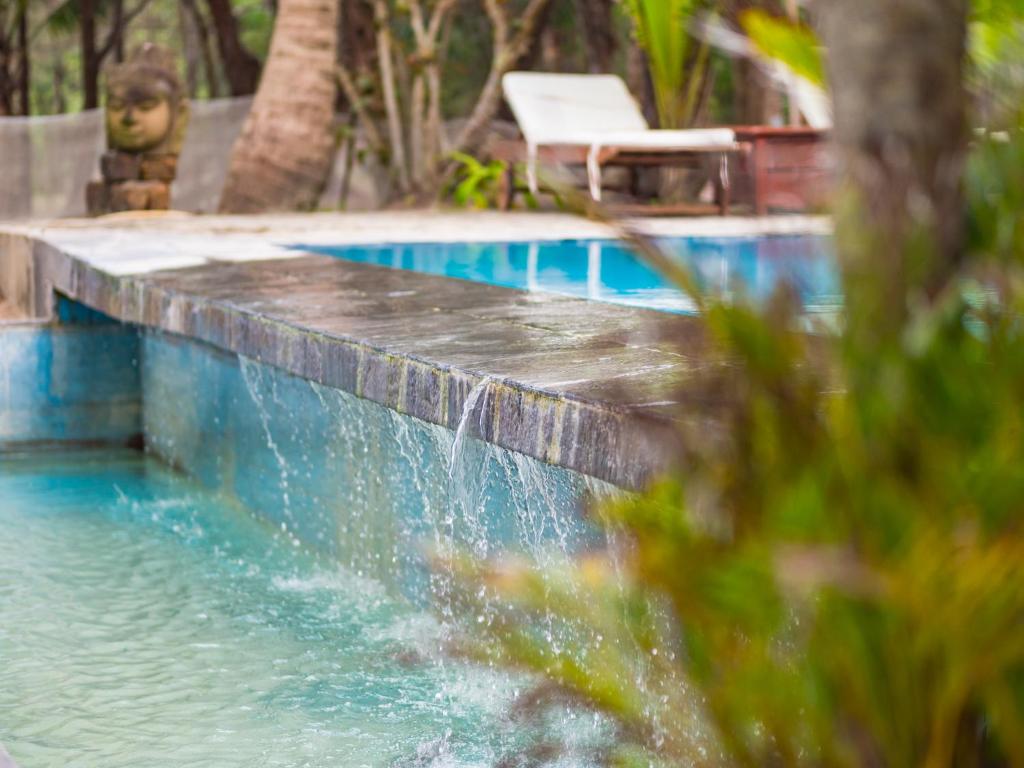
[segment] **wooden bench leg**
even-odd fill
[[[499,210],[504,211],[510,211],[513,205],[516,192],[515,165],[512,161],[508,163],[498,182],[498,198],[497,202]]]
[[[718,177],[716,185],[720,212],[722,216],[728,215],[731,202],[731,182],[729,176],[729,171],[728,152],[722,152],[720,156],[720,164]]]
[[[752,162],[753,167],[754,199],[755,212],[757,216],[764,216],[768,215],[767,194],[768,190],[766,162],[767,146],[764,141],[759,140],[754,143]]]

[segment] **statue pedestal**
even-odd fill
[[[176,174],[177,156],[165,153],[149,154],[133,154],[116,151],[108,151],[101,158],[101,169],[103,180],[89,183],[86,190],[87,211],[91,217],[116,212],[143,210],[167,210],[170,206],[170,186]]]

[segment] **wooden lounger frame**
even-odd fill
[[[538,147],[536,160],[542,165],[565,165],[587,167],[588,163],[596,161],[600,167],[613,166],[632,168],[643,167],[693,167],[708,155],[719,155],[719,172],[714,174],[715,204],[687,202],[663,204],[620,204],[607,206],[612,210],[626,214],[659,215],[727,215],[730,211],[731,200],[730,155],[748,155],[752,146],[747,142],[739,141],[729,147],[717,147],[677,149],[629,149],[612,146],[601,147],[594,158],[588,146],[547,144]],[[499,140],[491,143],[489,153],[493,158],[504,161],[507,165],[499,191],[499,209],[510,210],[517,192],[527,189],[516,184],[515,164],[528,161],[526,143],[520,140]]]

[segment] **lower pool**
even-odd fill
[[[386,595],[382,588],[304,550],[295,540],[137,453],[125,451],[0,457],[0,741],[23,768],[58,766],[149,767],[310,766],[492,766],[515,755],[530,733],[519,722],[512,728],[506,716],[524,681],[488,670],[455,663],[441,655],[442,628],[428,615]],[[592,716],[567,711],[544,732],[572,750],[601,732]]]
[[[691,301],[620,242],[605,240],[564,240],[560,241],[421,243],[345,246],[295,245],[299,249],[355,261],[519,289],[545,292],[673,312],[692,312],[694,307]],[[703,289],[729,299],[739,295],[762,301],[782,282],[795,287],[808,313],[834,311],[841,303],[839,281],[831,238],[820,235],[666,238],[662,245],[692,269]]]

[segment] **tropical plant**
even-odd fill
[[[707,43],[695,43],[688,30],[690,21],[698,11],[707,9],[713,4],[708,0],[626,0],[624,6],[633,23],[634,34],[647,59],[660,126],[664,128],[685,128],[691,123],[700,97],[700,93],[707,71],[709,52]]]
[[[812,29],[798,22],[771,15],[760,9],[749,9],[741,15],[740,19],[744,30],[753,43],[759,54],[784,64],[795,74],[818,86],[824,85],[826,80],[819,39]]]
[[[467,153],[452,153],[452,158],[460,165],[451,192],[451,196],[455,203],[461,206],[481,209],[491,207],[494,202],[501,179],[507,169],[505,161],[495,160],[483,162]]]
[[[460,599],[480,617],[468,651],[481,660],[534,670],[550,689],[606,713],[618,724],[619,748],[604,754],[613,763],[774,766],[944,766],[1024,765],[1024,327],[1024,121],[1019,116],[1000,139],[977,139],[964,167],[964,69],[948,56],[963,48],[968,14],[935,14],[932,3],[865,0],[862,14],[837,1],[824,25],[833,85],[844,107],[874,98],[880,111],[871,125],[852,123],[837,130],[850,175],[836,234],[846,305],[839,322],[810,334],[792,293],[783,288],[764,306],[703,296],[689,273],[642,236],[626,231],[633,244],[695,300],[704,341],[698,373],[682,386],[681,448],[668,474],[644,492],[594,506],[594,516],[614,543],[551,572],[517,561],[459,561]],[[902,44],[902,60],[888,69],[898,95],[869,93],[887,49]],[[909,93],[921,96],[892,123],[885,120]],[[926,95],[938,86],[950,100],[929,110]],[[910,18],[919,37],[909,41],[899,29]],[[902,153],[903,142],[914,142],[915,158]],[[899,156],[871,152],[880,143]],[[553,623],[566,630],[550,643]]]

